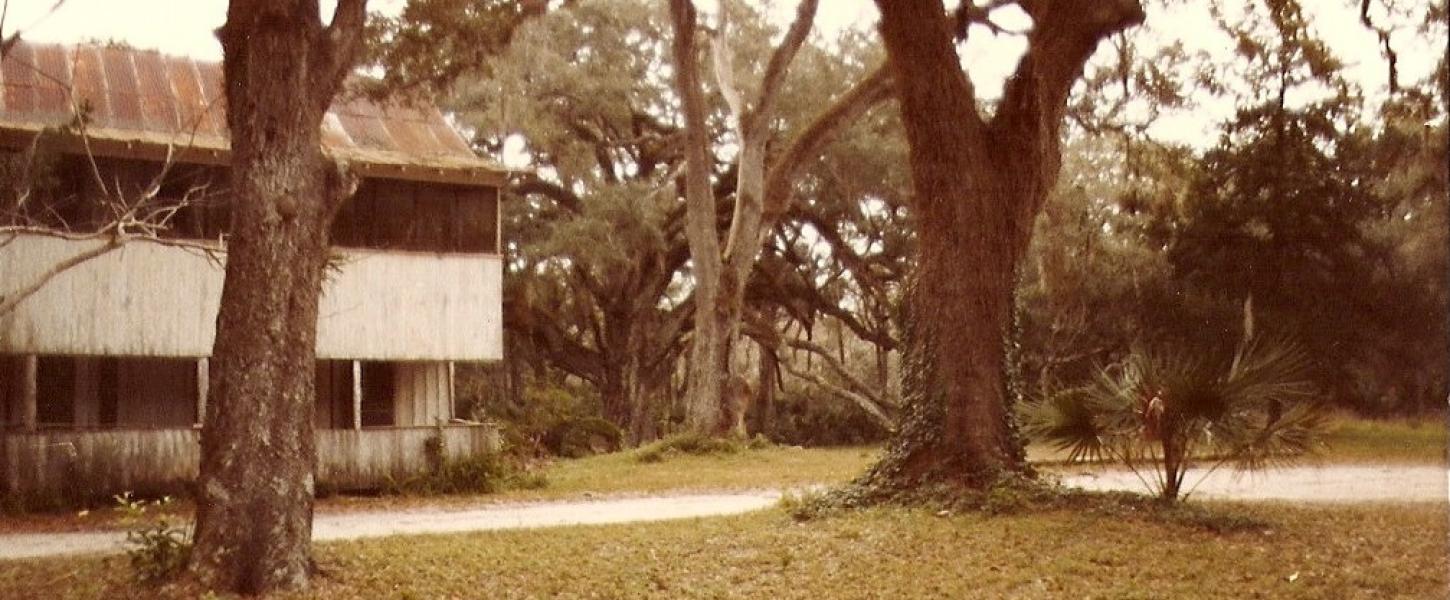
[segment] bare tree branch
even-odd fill
[[[891,97],[892,74],[886,64],[879,66],[823,111],[801,132],[794,137],[786,151],[773,163],[766,177],[764,219],[767,229],[778,221],[788,207],[793,190],[791,186],[796,172],[805,161],[819,154],[833,139],[838,132],[856,121],[872,107]]]
[[[747,119],[742,125],[743,132],[748,136],[767,126],[782,84],[789,67],[811,30],[818,7],[818,0],[801,0],[798,5],[796,16],[780,44],[776,47],[768,61],[756,102]]]
[[[787,373],[811,383],[839,397],[854,403],[872,417],[888,431],[894,433],[897,428],[897,423],[873,398],[841,387],[831,383],[811,372],[796,368],[790,361],[780,361]]]
[[[1388,84],[1389,92],[1394,95],[1398,90],[1398,54],[1391,45],[1390,30],[1376,25],[1370,17],[1371,0],[1362,0],[1360,8],[1360,21],[1363,26],[1375,33],[1379,41],[1388,64]]]
[[[111,237],[103,244],[76,254],[51,266],[27,285],[6,296],[0,296],[0,316],[5,316],[16,310],[20,303],[37,293],[58,276],[80,265],[118,249],[128,240],[121,234],[117,233]]]

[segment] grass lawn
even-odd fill
[[[879,449],[874,447],[816,448],[772,447],[725,454],[692,455],[678,454],[659,462],[646,463],[636,460],[634,452],[624,452],[571,460],[560,460],[545,468],[548,486],[532,490],[510,490],[489,496],[393,497],[333,497],[322,502],[323,510],[371,509],[421,503],[434,506],[456,504],[476,505],[480,502],[528,502],[578,498],[586,496],[629,496],[753,489],[774,489],[846,482],[862,472],[876,459]]]
[[[1217,534],[1203,527],[1159,518],[1062,511],[994,517],[976,514],[940,517],[922,509],[872,509],[796,524],[781,509],[735,517],[630,525],[580,527],[443,536],[412,536],[319,545],[317,558],[327,572],[303,598],[1137,598],[1444,598],[1447,592],[1447,516],[1442,505],[1384,505],[1296,508],[1279,505],[1211,505],[1216,510],[1258,519],[1267,527]],[[0,598],[164,598],[168,594],[130,583],[125,557],[95,557],[0,563]]]
[[[1447,463],[1447,424],[1445,420],[1436,418],[1379,421],[1344,418],[1332,420],[1326,441],[1328,447],[1321,461],[1335,463],[1364,462],[1387,463]]]
[[[862,472],[876,459],[877,447],[811,448],[773,447],[727,454],[699,455],[674,455],[660,462],[646,463],[638,461],[632,451],[572,460],[560,460],[544,468],[549,484],[541,489],[511,490],[489,495],[426,496],[332,496],[318,500],[317,510],[322,513],[390,509],[423,506],[461,507],[492,503],[533,502],[587,497],[622,496],[752,489],[774,489],[846,482]],[[91,530],[123,527],[120,511],[109,506],[88,511],[82,517],[76,512],[33,513],[0,517],[0,533],[14,532]],[[179,499],[166,511],[181,518],[191,513],[191,502]]]
[[[475,506],[487,503],[532,502],[575,498],[790,487],[846,482],[862,472],[877,458],[878,447],[810,448],[774,447],[728,454],[698,455],[673,455],[661,462],[639,462],[632,451],[572,460],[560,460],[545,467],[548,487],[532,490],[512,490],[490,495],[434,496],[334,496],[319,500],[319,512],[379,510],[417,506]],[[1326,452],[1306,460],[1305,464],[1371,463],[1446,463],[1447,432],[1442,420],[1399,421],[1368,421],[1337,417],[1331,424]],[[55,531],[118,528],[119,511],[103,507],[78,518],[74,512],[12,515],[0,520],[0,533],[20,531]],[[1049,465],[1064,458],[1050,448],[1034,446],[1028,448],[1029,460]],[[182,517],[190,512],[190,504],[182,500],[173,506],[172,512]]]

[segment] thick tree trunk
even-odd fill
[[[1056,181],[1060,155],[1059,131],[1067,93],[1100,39],[1144,18],[1136,0],[1047,0],[1022,5],[1034,21],[1028,47],[991,122],[981,119],[971,80],[962,72],[955,48],[954,25],[939,0],[877,0],[882,15],[881,28],[893,71],[908,141],[914,187],[912,210],[918,236],[918,261],[908,285],[901,382],[906,416],[885,457],[868,474],[863,483],[886,491],[940,481],[976,488],[1028,470],[1011,415],[1007,345],[1011,326],[1016,264],[1029,242],[1034,218]]]
[[[775,401],[779,368],[778,359],[774,350],[761,347],[757,378],[756,397],[753,403],[751,425],[756,434],[766,434],[773,426],[775,415]]]
[[[209,375],[210,387],[202,445],[195,542],[190,570],[209,588],[250,593],[305,587],[309,576],[315,453],[313,426],[315,341],[319,293],[328,251],[328,231],[337,206],[352,187],[320,154],[319,122],[349,66],[363,15],[362,1],[341,1],[330,28],[322,28],[316,2],[232,2],[221,36],[232,146],[232,223],[228,240],[226,272]]]
[[[696,298],[697,310],[689,360],[686,400],[686,426],[688,430],[714,436],[727,434],[731,426],[726,418],[726,397],[731,379],[731,350],[739,333],[741,305],[744,291],[732,280],[718,280],[712,283],[697,282]]]
[[[625,432],[628,443],[638,444],[655,436],[655,407],[651,402],[651,392],[659,387],[658,368],[647,364],[649,351],[648,340],[649,325],[644,317],[649,308],[645,306],[633,306],[625,310],[606,312],[602,346],[611,350],[604,355],[601,391],[605,418]]]
[[[728,328],[716,311],[725,293],[720,287],[723,266],[715,220],[715,204],[709,180],[712,164],[709,153],[705,103],[700,83],[696,37],[696,11],[691,0],[670,0],[674,38],[672,42],[676,88],[680,95],[685,123],[685,153],[687,166],[685,178],[686,232],[693,264],[695,306],[693,339],[687,365],[687,393],[685,399],[685,429],[714,435],[720,428],[720,409],[728,351],[724,352]]]
[[[1004,473],[1024,470],[1022,447],[1011,424],[1008,404],[1003,396],[1007,386],[1004,341],[1010,325],[1010,299],[1013,282],[1011,239],[981,232],[970,222],[965,223],[924,219],[919,224],[918,265],[909,284],[904,336],[902,382],[906,413],[888,456],[871,474],[897,485],[932,480],[953,480],[975,485],[986,485]]]

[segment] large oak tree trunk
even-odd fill
[[[328,232],[339,203],[351,193],[351,182],[320,153],[319,123],[351,64],[364,13],[362,0],[340,1],[331,26],[323,28],[315,0],[233,1],[219,36],[223,43],[228,123],[232,147],[232,215],[225,277],[210,370],[211,383],[203,432],[195,542],[190,569],[206,587],[248,593],[304,587],[309,576],[315,455],[313,426],[315,341],[319,294],[328,252]]]
[[[1043,0],[1019,5],[1034,19],[1028,47],[991,121],[981,118],[971,81],[963,71],[954,45],[959,31],[939,0],[877,0],[883,18],[880,27],[895,77],[908,142],[915,193],[912,208],[920,253],[907,289],[902,374],[906,416],[886,455],[863,480],[868,486],[889,490],[942,482],[982,488],[1004,475],[1023,474],[1027,469],[1010,411],[1007,348],[1012,320],[1016,264],[1028,245],[1034,219],[1056,181],[1060,160],[1059,130],[1068,91],[1100,40],[1144,18],[1137,0]]]

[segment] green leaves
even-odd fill
[[[1101,415],[1103,407],[1097,405],[1094,398],[1081,389],[1065,391],[1031,404],[1024,406],[1024,431],[1032,438],[1045,441],[1053,445],[1056,450],[1068,452],[1068,460],[1073,462],[1102,460],[1111,458],[1111,453],[1106,446],[1110,434]]]
[[[1303,346],[1284,336],[1260,336],[1247,339],[1230,354],[1210,343],[1139,346],[1120,362],[1100,370],[1090,385],[1055,392],[1024,409],[1027,434],[1067,452],[1070,461],[1111,459],[1119,461],[1145,478],[1166,499],[1177,497],[1186,473],[1195,460],[1212,468],[1227,463],[1242,469],[1256,469],[1304,455],[1314,448],[1323,432],[1323,419],[1315,399],[1315,388],[1309,377],[1313,360]]]

